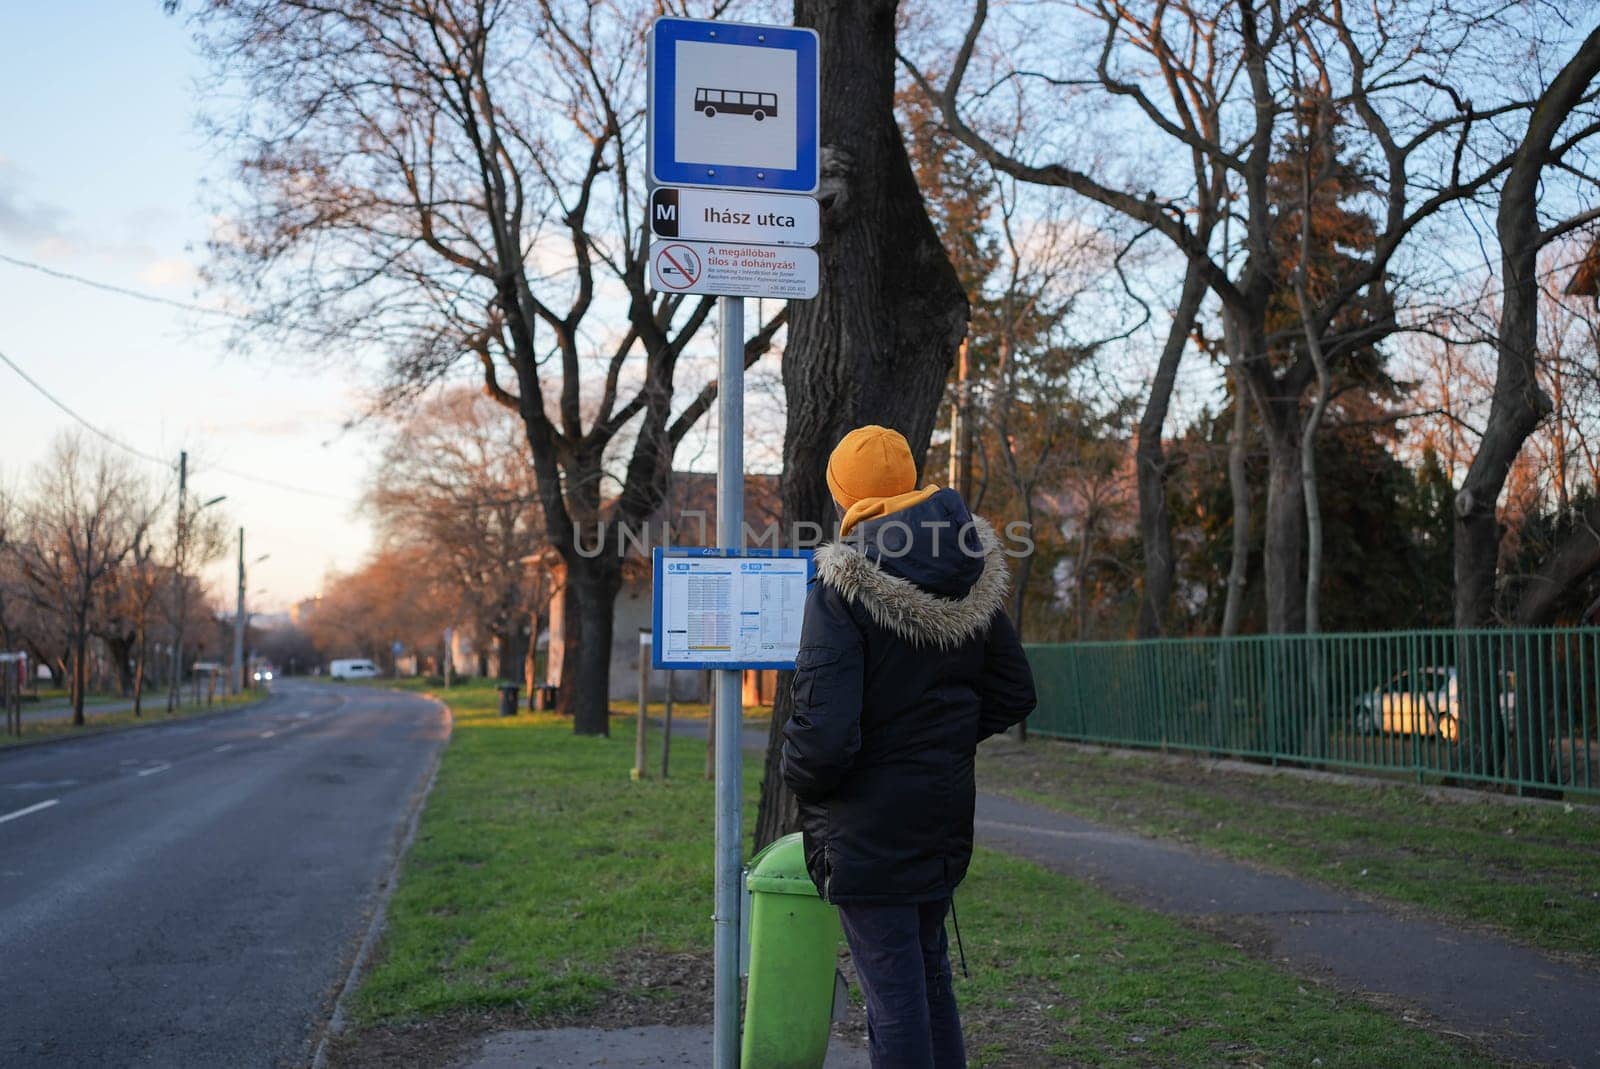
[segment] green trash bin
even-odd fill
[[[747,926],[749,970],[741,1054],[743,1069],[821,1069],[825,1061],[834,1002],[837,947],[842,934],[836,908],[822,900],[806,870],[801,834],[795,833],[774,841],[752,859],[744,877],[750,905]]]

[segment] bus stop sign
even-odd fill
[[[651,184],[811,194],[818,187],[819,101],[819,46],[815,30],[667,17],[655,20],[650,37],[648,158]]]

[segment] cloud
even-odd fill
[[[153,260],[138,271],[136,276],[139,281],[152,288],[171,288],[192,289],[199,282],[199,274],[193,264],[184,259],[176,257],[166,257]]]
[[[23,192],[20,170],[10,159],[0,156],[0,237],[18,241],[32,242],[61,237],[66,214],[61,208],[26,197]]]

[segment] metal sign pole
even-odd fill
[[[714,725],[716,758],[715,805],[714,1019],[713,1062],[716,1069],[739,1069],[740,1007],[739,979],[742,846],[741,671],[734,669],[717,670],[716,716]],[[742,545],[743,511],[743,453],[744,311],[742,298],[720,297],[719,462],[717,485],[718,547],[737,551]]]

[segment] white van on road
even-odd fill
[[[330,663],[330,677],[337,679],[352,679],[375,678],[380,673],[374,662],[369,659],[336,659]]]

